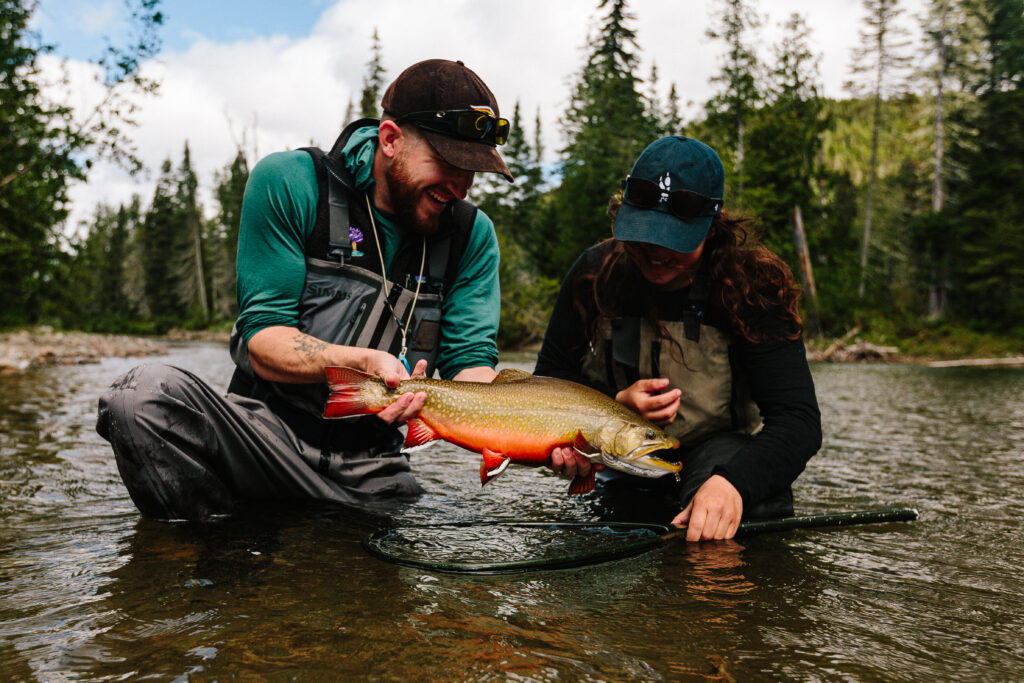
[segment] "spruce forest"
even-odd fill
[[[803,315],[808,336],[828,340],[856,327],[890,340],[939,339],[965,333],[1009,339],[1024,337],[1024,11],[1024,0],[928,0],[920,21],[923,41],[912,42],[903,31],[900,0],[864,0],[859,46],[850,59],[848,99],[825,98],[805,19],[796,13],[785,21],[783,37],[763,60],[754,44],[763,19],[754,0],[714,0],[715,17],[706,34],[725,48],[713,81],[715,95],[685,121],[671,73],[638,72],[643,50],[627,0],[599,0],[596,23],[573,73],[560,136],[542,136],[540,112],[522,112],[518,102],[501,102],[514,130],[502,153],[518,181],[514,185],[479,175],[470,197],[494,220],[501,248],[502,315],[499,345],[506,349],[530,347],[542,337],[560,280],[582,250],[611,235],[606,205],[642,148],[661,135],[681,134],[705,141],[719,152],[727,168],[726,211],[754,217],[763,241],[788,262],[803,290]],[[200,205],[188,144],[183,140],[180,157],[163,162],[153,194],[119,206],[96,206],[89,226],[67,237],[67,189],[88,179],[91,159],[102,156],[137,165],[131,143],[133,109],[124,94],[151,91],[160,86],[139,76],[139,64],[159,52],[160,0],[131,1],[134,36],[126,47],[111,47],[104,66],[109,97],[87,122],[43,97],[38,60],[50,50],[29,30],[33,0],[0,0],[3,16],[0,51],[0,329],[45,323],[61,329],[162,334],[172,328],[227,329],[235,317],[234,262],[241,202],[251,160],[240,150],[216,176],[212,211]],[[360,98],[343,117],[378,116],[379,97],[391,77],[381,67],[386,50],[375,31]],[[540,141],[559,138],[556,165]]]

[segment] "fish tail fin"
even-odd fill
[[[407,452],[418,448],[440,438],[440,436],[435,430],[420,419],[416,418],[407,422],[407,435],[404,443],[403,450]]]
[[[480,469],[481,485],[485,485],[504,472],[511,460],[506,456],[486,448],[482,451],[482,461]]]
[[[370,407],[363,393],[363,388],[365,384],[379,379],[377,377],[352,368],[337,366],[329,366],[324,368],[331,393],[327,400],[323,414],[323,418],[334,418],[378,412]]]
[[[582,495],[593,491],[595,487],[595,472],[592,468],[589,475],[585,476],[576,475],[570,483],[568,491],[568,495]]]

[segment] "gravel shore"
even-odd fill
[[[37,366],[53,364],[73,364],[97,362],[102,357],[140,357],[161,355],[167,352],[167,342],[129,336],[71,332],[57,332],[44,327],[29,331],[25,330],[0,335],[0,374],[24,371]]]

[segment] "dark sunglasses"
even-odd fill
[[[453,110],[422,111],[410,113],[397,118],[396,123],[400,124],[408,122],[427,130],[476,142],[484,142],[493,146],[506,144],[510,130],[510,122],[504,118],[498,118],[483,111],[474,109],[457,109]]]
[[[639,209],[654,209],[663,203],[670,214],[682,220],[690,220],[697,217],[714,217],[721,211],[723,198],[712,198],[686,190],[667,191],[655,182],[641,178],[627,177],[622,183],[624,203]]]

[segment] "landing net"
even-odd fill
[[[488,523],[473,522],[448,524],[407,526],[384,529],[372,534],[363,541],[364,548],[374,556],[401,565],[455,573],[513,573],[533,570],[569,568],[638,555],[664,544],[662,536],[671,530],[670,526],[651,523],[566,522],[556,523],[496,522]]]
[[[495,574],[577,567],[638,555],[662,545],[668,540],[684,538],[685,531],[670,525],[651,523],[614,522],[468,522],[458,523],[393,527],[377,531],[362,541],[364,548],[378,558],[401,565],[453,573]],[[738,527],[737,536],[776,531],[908,521],[918,519],[917,509],[903,507],[745,521]]]

